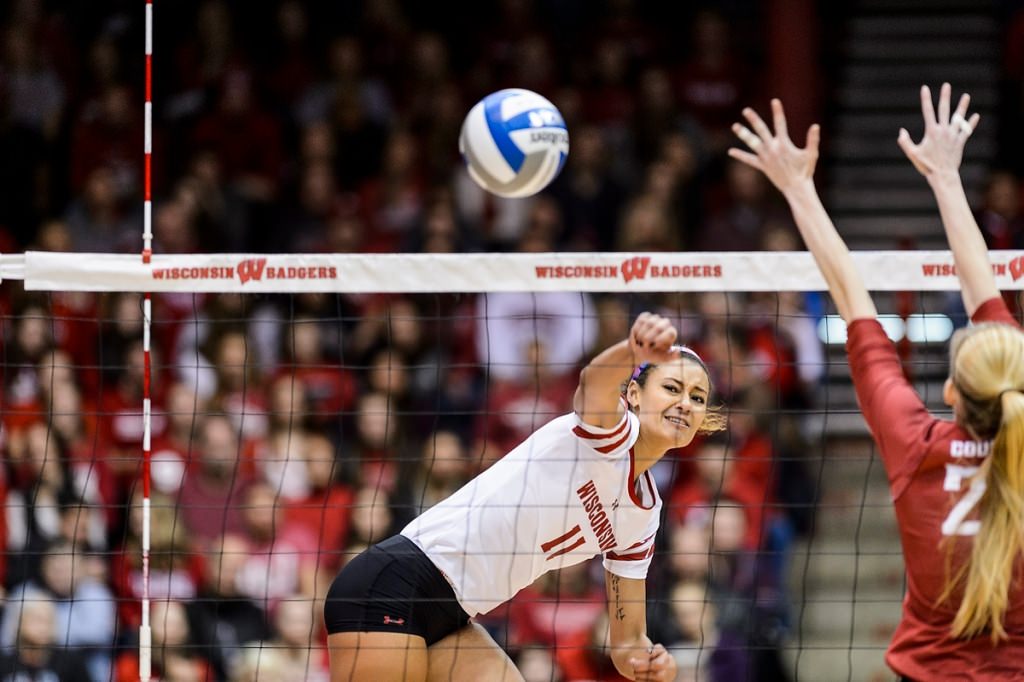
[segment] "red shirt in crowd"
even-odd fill
[[[761,548],[767,525],[771,522],[775,507],[775,499],[773,495],[774,473],[773,447],[769,435],[752,430],[735,448],[735,461],[721,482],[709,482],[702,479],[692,458],[681,458],[676,462],[678,483],[672,491],[668,506],[670,517],[681,523],[706,523],[712,515],[719,497],[725,497],[742,505],[748,523],[744,536],[744,547],[752,551]]]
[[[139,678],[139,655],[134,652],[127,652],[118,656],[115,661],[113,673],[114,682],[136,682]],[[190,663],[192,675],[189,679],[205,682],[212,682],[217,679],[212,666],[202,658],[195,657],[186,659]],[[159,682],[170,679],[165,677],[160,665],[155,660],[152,665],[152,671],[151,682]]]
[[[248,556],[239,571],[237,585],[239,591],[261,605],[265,603],[269,611],[282,599],[290,597],[300,592],[303,573],[316,569],[319,551],[316,536],[306,528],[298,524],[284,523],[277,530],[274,539],[253,546]]]
[[[141,623],[142,599],[144,592],[143,572],[140,559],[141,551],[138,547],[129,547],[111,556],[111,582],[117,595],[119,624],[123,630],[137,628]],[[196,598],[203,574],[204,564],[201,555],[190,553],[185,556],[175,557],[174,564],[170,567],[153,566],[150,570],[149,594],[151,599],[185,601]]]
[[[509,616],[515,632],[516,640],[521,643],[535,643],[557,649],[565,647],[570,641],[575,643],[580,637],[588,641],[595,622],[606,608],[606,597],[602,587],[591,586],[583,593],[577,594],[564,590],[546,594],[534,586],[529,586],[518,593],[510,603]]]
[[[288,503],[285,509],[285,522],[306,528],[318,541],[319,564],[327,569],[336,570],[340,565],[341,552],[347,546],[354,496],[350,487],[340,484],[333,484],[327,490],[313,491],[306,499]]]
[[[970,558],[971,535],[946,535],[943,531],[974,521],[979,517],[976,503],[972,507],[971,476],[987,455],[989,443],[975,440],[954,422],[933,418],[904,375],[897,352],[875,319],[860,319],[850,323],[847,350],[858,400],[869,427],[878,444],[890,484],[906,563],[907,585],[902,618],[887,652],[886,661],[899,674],[919,680],[953,679],[1000,680],[1019,678],[1024,652],[1024,562],[1018,560],[1004,623],[1009,639],[994,647],[987,633],[969,640],[950,638],[950,629],[962,597],[961,589],[943,604],[938,602],[946,583],[947,556],[951,556],[951,575]],[[973,322],[999,322],[1018,326],[1000,297],[985,302],[972,317]]]

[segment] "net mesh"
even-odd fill
[[[239,266],[254,259],[230,257],[232,272],[179,272],[162,280],[151,272],[180,266],[158,260],[144,274],[165,289],[153,295],[151,577],[154,670],[165,678],[185,669],[208,679],[328,679],[322,598],[340,567],[368,546],[390,535],[496,461],[547,421],[570,410],[579,370],[596,352],[622,339],[640,310],[665,314],[707,362],[730,429],[665,457],[651,472],[665,505],[647,585],[649,634],[700,679],[801,679],[801,670],[828,661],[838,680],[885,673],[882,655],[899,617],[903,585],[902,563],[885,477],[855,403],[843,350],[843,329],[811,274],[784,291],[743,292],[752,285],[711,255],[692,254],[668,286],[650,280],[660,257],[604,254],[613,265],[577,258],[571,273],[542,255],[518,262],[548,291],[504,291],[503,271],[487,265],[469,273],[491,285],[454,293],[446,282],[406,282],[391,256],[335,265],[299,260]],[[30,256],[3,264],[5,274],[26,280],[4,284],[3,343],[3,585],[7,595],[0,632],[8,651],[34,646],[34,625],[54,621],[65,668],[89,679],[137,680],[141,603],[142,297],[116,276],[83,272],[95,264],[43,268]],[[479,621],[531,680],[616,679],[607,648],[607,610],[600,559],[551,572]],[[920,268],[913,288],[877,297],[887,328],[928,406],[939,409],[947,338],[965,320],[957,299]],[[286,290],[306,267],[305,291],[240,293],[237,287],[268,282],[275,266]],[[1008,282],[1019,253],[994,254]],[[434,263],[432,277],[472,278]],[[646,278],[623,265],[648,257]],[[786,261],[799,274],[806,254],[784,254]],[[593,286],[603,267],[616,267],[603,286]],[[59,288],[50,270],[64,273]]]

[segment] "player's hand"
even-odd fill
[[[647,657],[632,657],[629,661],[634,674],[634,679],[638,682],[673,682],[677,674],[677,665],[675,660],[661,644],[655,644],[651,649]]]
[[[954,113],[950,117],[951,89],[950,83],[944,83],[940,89],[938,111],[934,109],[930,90],[927,85],[921,88],[921,107],[925,125],[924,136],[920,143],[914,144],[906,129],[900,128],[897,143],[918,171],[927,178],[937,173],[956,173],[961,163],[965,144],[980,120],[980,115],[975,113],[968,118],[969,94],[963,94]]]
[[[748,107],[743,110],[743,115],[749,123],[751,128],[735,122],[732,127],[733,132],[750,148],[751,152],[733,148],[728,149],[729,156],[763,172],[776,187],[784,193],[792,187],[813,177],[819,153],[820,128],[816,123],[808,130],[805,148],[798,148],[789,137],[783,108],[779,99],[773,99],[771,105],[775,130],[773,134],[766,124],[754,110]]]
[[[659,315],[645,312],[639,315],[630,330],[629,341],[634,357],[634,362],[637,366],[642,363],[660,363],[672,358],[671,349],[677,338],[677,330],[667,319]]]

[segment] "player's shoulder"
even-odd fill
[[[919,442],[919,447],[924,449],[922,460],[917,469],[918,474],[937,469],[945,470],[947,465],[976,466],[987,456],[991,448],[991,441],[975,439],[960,426],[948,419],[935,419],[925,439]]]

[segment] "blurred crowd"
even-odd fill
[[[784,577],[790,543],[812,527],[816,492],[800,419],[825,371],[815,325],[822,301],[802,294],[597,296],[574,294],[236,296],[181,293],[154,296],[150,593],[155,672],[172,680],[327,680],[320,598],[341,565],[462,485],[549,419],[569,410],[579,369],[595,352],[623,338],[639,310],[663,312],[708,362],[730,430],[666,458],[653,472],[667,509],[648,584],[650,636],[669,647],[691,680],[784,679],[778,654],[790,624]],[[785,212],[756,171],[727,161],[728,127],[741,107],[759,96],[758,2],[734,0],[653,9],[633,0],[504,0],[467,7],[380,0],[362,2],[177,0],[156,5],[154,116],[154,252],[411,252],[619,250],[794,250],[798,244]],[[51,674],[62,680],[136,680],[143,585],[141,460],[143,359],[141,298],[131,294],[29,294],[3,288],[2,447],[0,674]],[[0,250],[139,252],[141,247],[142,3],[10,0],[0,18]],[[550,574],[480,621],[516,659],[528,681],[620,680],[606,652],[607,622],[599,560]],[[552,98],[567,120],[573,150],[560,178],[539,197],[508,202],[483,193],[462,170],[456,145],[463,115],[481,96],[507,86],[528,87]],[[1010,173],[992,202],[988,233],[1019,235],[1019,181]]]

